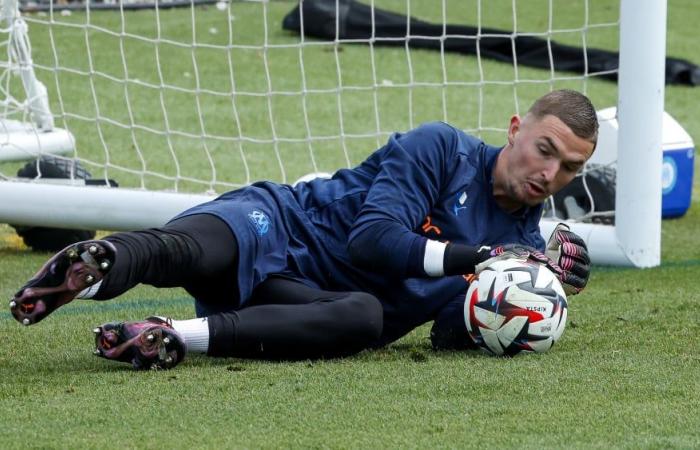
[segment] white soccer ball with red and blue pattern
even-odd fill
[[[541,264],[514,259],[497,261],[485,268],[469,286],[464,307],[465,322],[469,334],[478,347],[493,355],[512,356],[522,352],[546,352],[563,334],[567,318],[567,300],[566,295],[559,281],[551,271]]]

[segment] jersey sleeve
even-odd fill
[[[439,198],[441,189],[450,179],[450,160],[456,157],[457,135],[453,128],[443,123],[429,123],[402,135],[396,134],[391,137],[385,147],[378,173],[356,218],[349,235],[348,251],[354,264],[393,277],[424,277],[423,260],[427,238],[413,232],[422,222]]]

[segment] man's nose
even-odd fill
[[[557,159],[553,159],[548,161],[542,171],[542,175],[545,181],[550,182],[554,179],[559,171],[560,167],[560,163]]]

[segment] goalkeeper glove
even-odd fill
[[[585,243],[581,237],[570,231],[567,225],[560,223],[556,227],[549,239],[547,244],[545,254],[561,268],[561,273],[558,277],[565,291],[569,295],[573,295],[577,294],[584,289],[588,281],[590,272],[590,260]]]
[[[498,245],[493,247],[485,246],[478,248],[466,245],[450,243],[446,248],[444,258],[444,275],[466,274],[473,273],[477,275],[487,267],[497,261],[512,259],[517,259],[523,261],[530,261],[543,264],[559,278],[563,272],[556,262],[547,257],[544,253],[532,247],[519,244],[510,244]]]
[[[524,261],[531,261],[545,265],[551,271],[559,278],[563,272],[557,263],[538,250],[529,246],[518,244],[506,244],[493,247],[481,247],[478,254],[482,256],[482,262],[476,265],[474,273],[478,274],[488,266],[497,261],[509,259],[518,259]]]

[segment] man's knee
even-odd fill
[[[362,292],[353,292],[343,301],[337,303],[336,317],[341,318],[347,332],[356,337],[363,336],[370,342],[378,339],[381,335],[383,327],[383,309],[381,304],[377,298],[370,294]]]

